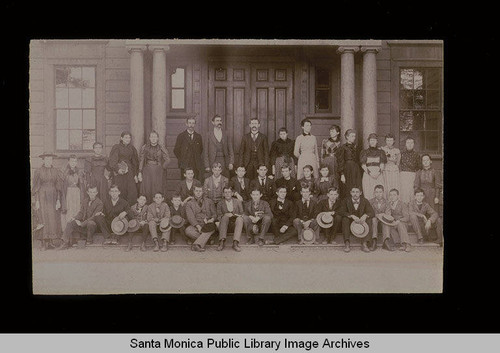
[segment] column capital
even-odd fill
[[[377,54],[380,50],[381,48],[378,46],[362,46],[360,50],[361,50],[362,53],[373,53]]]
[[[158,51],[162,51],[166,52],[171,48],[167,45],[153,44],[152,45],[148,45],[148,49],[153,52]]]
[[[359,51],[359,46],[341,46],[337,48],[337,53],[341,54],[346,53],[355,53]]]
[[[145,45],[136,44],[132,45],[127,45],[127,49],[129,53],[134,52],[138,52],[136,51],[143,52],[147,50],[147,46]]]

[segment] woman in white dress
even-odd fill
[[[399,170],[399,166],[401,159],[401,153],[399,149],[394,146],[394,136],[391,134],[387,134],[385,138],[386,145],[380,148],[386,153],[387,162],[383,173],[385,178],[385,188],[387,200],[389,197],[389,191],[393,189],[397,189],[400,193],[401,191]]]
[[[311,165],[313,169],[314,178],[318,178],[319,174],[318,170],[319,166],[319,156],[318,151],[317,140],[315,136],[311,135],[310,130],[311,132],[312,122],[308,119],[303,119],[301,122],[301,126],[304,132],[296,138],[294,148],[294,155],[298,158],[297,167],[297,179],[301,179],[304,177],[303,172],[303,168],[307,165]]]

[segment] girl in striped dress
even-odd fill
[[[399,170],[399,166],[401,158],[401,153],[399,149],[394,146],[394,136],[391,134],[387,134],[385,138],[386,145],[380,148],[385,152],[387,160],[383,174],[385,179],[385,187],[386,197],[388,200],[390,190],[396,189],[400,192],[401,191]]]

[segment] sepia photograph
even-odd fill
[[[443,40],[343,39],[31,39],[29,51],[29,142],[33,295],[267,293],[443,293],[443,257],[446,235],[443,229],[444,157],[444,67]]]

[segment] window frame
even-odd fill
[[[95,113],[95,136],[96,140],[94,142],[98,142],[97,135],[97,122],[98,118],[97,113],[97,65],[54,65],[54,77],[56,77],[56,72],[58,68],[73,67],[77,67],[81,68],[86,67],[90,67],[94,68],[94,87],[92,87],[94,90],[94,108],[72,108],[68,106],[66,109],[62,108],[57,108],[55,99],[56,95],[54,92],[54,106],[53,104],[55,123],[54,135],[55,139],[55,151],[59,153],[77,153],[75,152],[87,153],[92,151],[92,149],[57,149],[57,136],[58,132],[57,125],[57,110],[67,110],[69,115],[68,128],[67,130],[69,134],[71,130],[79,130],[83,132],[83,110],[93,110]],[[70,111],[73,109],[82,111],[82,129],[72,129],[69,127],[70,123]],[[57,88],[55,78],[54,80],[54,90],[55,92]],[[82,148],[83,146],[83,139],[82,141]],[[68,139],[69,142],[69,135]]]
[[[314,66],[314,91],[313,100],[314,114],[331,114],[333,111],[333,101],[332,97],[333,93],[333,76],[332,69],[326,66],[327,65],[318,64]],[[329,92],[328,97],[328,109],[319,109],[317,106],[316,96],[318,91],[325,91]],[[328,86],[319,86],[317,76],[318,70],[328,71]]]
[[[56,120],[56,104],[55,100],[56,84],[56,68],[64,66],[91,66],[95,67],[95,103],[96,123],[95,127],[96,135],[96,141],[103,143],[104,147],[106,146],[104,131],[105,131],[105,67],[102,58],[83,59],[67,58],[47,58],[44,65],[44,71],[46,79],[44,80],[45,106],[44,141],[45,149],[55,151],[60,158],[66,158],[72,154],[79,156],[83,156],[88,155],[91,150],[56,150],[57,137]]]
[[[187,92],[188,82],[188,69],[186,64],[180,65],[174,65],[169,66],[168,89],[169,113],[187,113],[188,111]],[[184,88],[175,87],[174,89],[172,82],[172,75],[174,69],[184,69]],[[173,108],[173,104],[172,95],[174,90],[180,90],[181,88],[184,92],[184,108],[182,109]]]
[[[435,111],[441,113],[441,131],[437,132],[441,134],[440,143],[438,146],[438,151],[419,150],[418,152],[429,154],[434,159],[443,159],[444,139],[444,110],[445,106],[444,97],[444,82],[445,80],[443,62],[439,60],[431,60],[393,60],[391,67],[391,100],[394,104],[391,104],[391,132],[395,137],[400,149],[404,148],[400,143],[400,110],[406,110],[401,108],[400,95],[400,73],[401,69],[428,69],[432,68],[439,69],[441,73],[440,100],[440,109]],[[409,109],[415,111],[432,111],[432,109]]]

